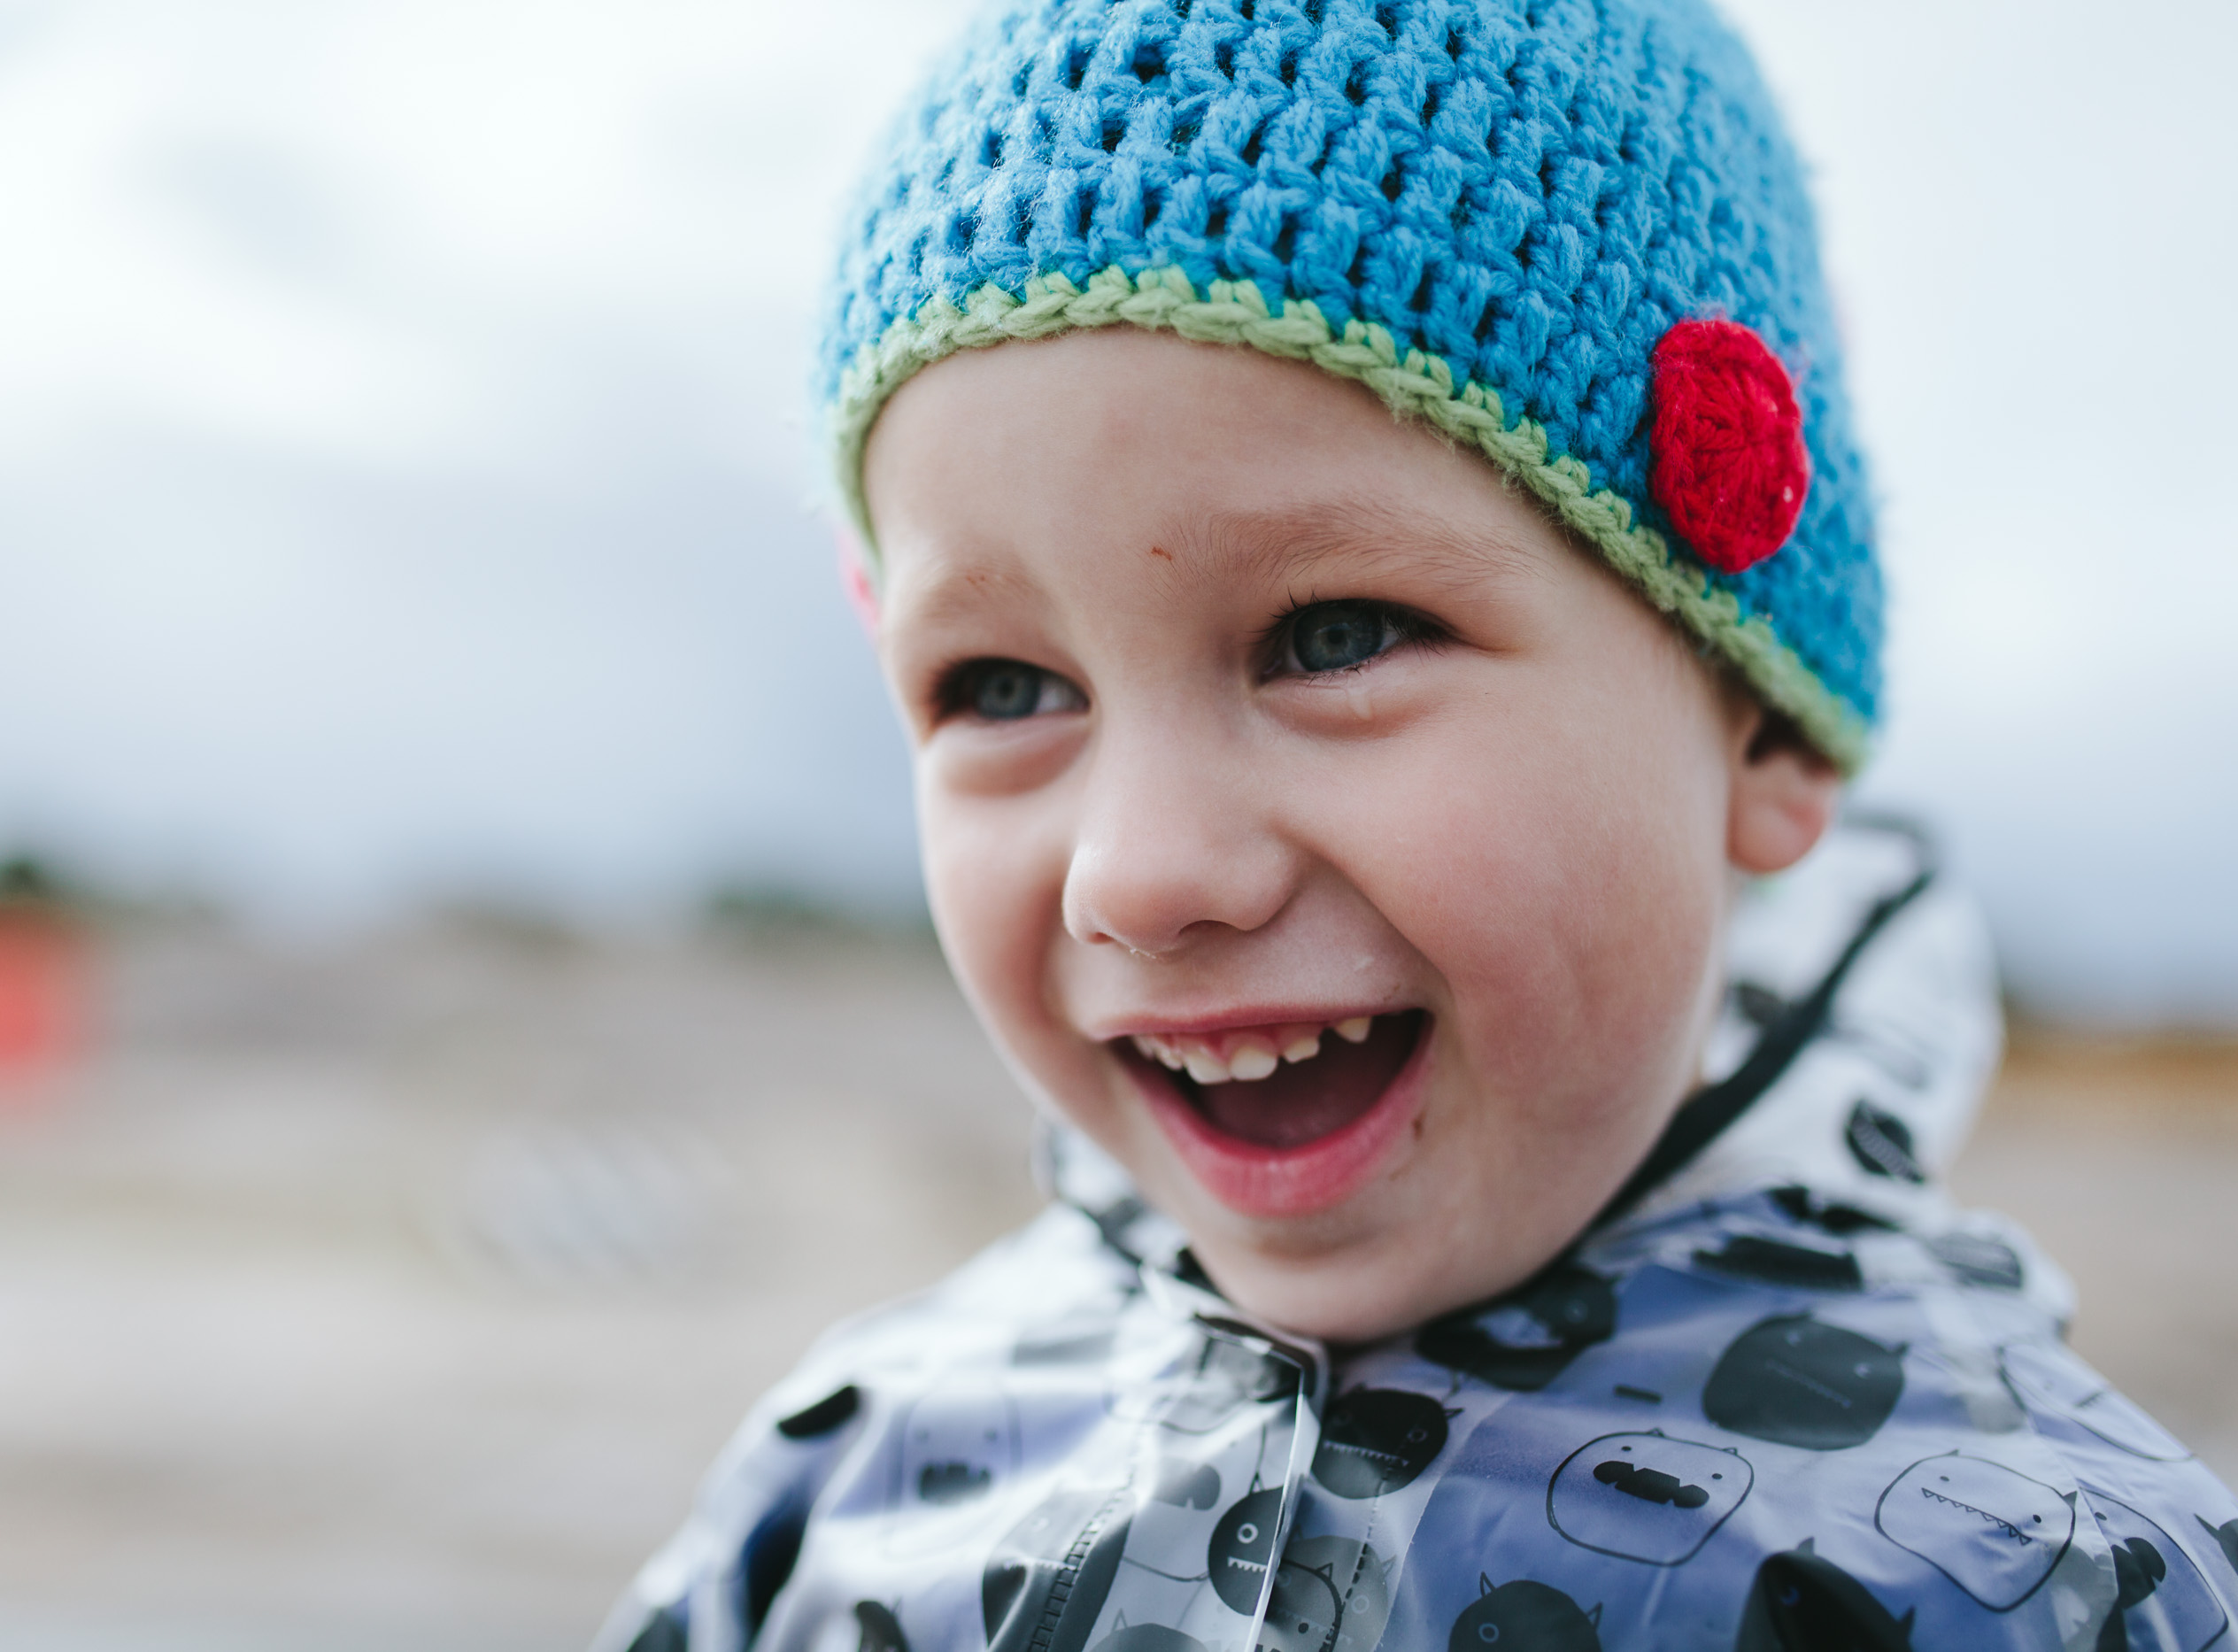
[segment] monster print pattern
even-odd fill
[[[1616,1326],[1616,1299],[1608,1278],[1582,1268],[1562,1262],[1509,1296],[1462,1315],[1449,1316],[1425,1327],[1416,1341],[1419,1351],[1426,1357],[1501,1388],[1531,1393],[1546,1387],[1590,1347],[1609,1339]]]
[[[1748,1496],[1754,1481],[1753,1469],[1738,1453],[1651,1432],[1603,1435],[1580,1447],[1558,1469],[1547,1493],[1547,1520],[1570,1541],[1601,1553],[1657,1566],[1677,1566],[1694,1557]]]
[[[1974,1600],[1992,1612],[2009,1612],[2047,1580],[2074,1536],[2076,1492],[2061,1491],[1996,1462],[1955,1451],[1911,1464],[1891,1484],[1876,1509],[1875,1524],[1883,1535],[1937,1568]]]
[[[1075,1138],[1051,1145],[1063,1202],[931,1291],[842,1328],[757,1411],[708,1483],[698,1515],[647,1570],[598,1641],[598,1652],[1578,1652],[1648,1645],[1670,1652],[2227,1652],[2238,1609],[2238,1501],[2184,1447],[2064,1347],[2064,1285],[2017,1229],[1953,1208],[1936,1183],[1995,1047],[1993,999],[1920,985],[1968,979],[1969,920],[1931,894],[1876,938],[1823,1035],[1699,1165],[1519,1286],[1381,1343],[1332,1351],[1248,1323],[1185,1254],[1182,1238]],[[1904,866],[1812,861],[1762,897],[1814,953],[1792,958],[1742,924],[1732,938],[1736,970],[1791,1005]],[[1712,1069],[1738,1065],[1760,1031],[1737,1011],[1713,1041]]]
[[[2220,1640],[2230,1624],[2228,1615],[2202,1571],[2168,1530],[2108,1491],[2088,1482],[2081,1486],[2094,1521],[2109,1545],[2116,1576],[2117,1599],[2102,1628],[2094,1652],[2201,1652]]]
[[[2191,1455],[2186,1447],[2109,1384],[2072,1358],[2054,1357],[2049,1351],[2025,1343],[2005,1349],[2002,1365],[2007,1383],[2034,1413],[2058,1417],[2079,1426],[2118,1450],[2149,1461],[2177,1463]]]
[[[1814,1554],[1814,1540],[1805,1539],[1795,1550],[1771,1556],[1758,1569],[1745,1607],[1733,1652],[1910,1652],[1913,1611],[1897,1618],[1855,1578]]]
[[[1817,1451],[1844,1450],[1868,1441],[1891,1415],[1903,1389],[1902,1348],[1889,1349],[1863,1336],[1801,1314],[1765,1318],[1733,1343],[1718,1362],[1702,1394],[1702,1409],[1709,1420],[1737,1434]]]
[[[1213,1533],[1207,1553],[1207,1572],[1215,1593],[1234,1612],[1253,1612],[1274,1568],[1282,1501],[1280,1490],[1262,1490],[1241,1499],[1223,1515]]]
[[[1346,1538],[1324,1536],[1294,1540],[1285,1548],[1257,1643],[1266,1652],[1374,1652],[1390,1612],[1386,1563],[1368,1545]]]
[[[1433,1396],[1392,1389],[1359,1389],[1336,1398],[1324,1415],[1312,1472],[1321,1486],[1341,1497],[1355,1499],[1379,1497],[1408,1486],[1441,1451],[1447,1439],[1449,1413]]]
[[[1448,1652],[1482,1652],[1496,1648],[1501,1652],[1601,1652],[1598,1631],[1599,1608],[1583,1612],[1566,1593],[1541,1583],[1522,1579],[1497,1586],[1479,1574],[1480,1596],[1456,1618],[1448,1638]]]

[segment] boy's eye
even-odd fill
[[[1404,637],[1389,610],[1382,605],[1361,601],[1336,601],[1312,605],[1299,611],[1289,623],[1289,652],[1296,669],[1313,675],[1359,666],[1387,651]]]
[[[1043,668],[1015,660],[989,660],[968,662],[953,674],[941,692],[942,709],[946,714],[967,714],[987,721],[1015,721],[1048,713],[1081,709],[1085,697],[1069,681]]]

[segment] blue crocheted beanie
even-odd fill
[[[861,447],[884,401],[916,370],[957,350],[1127,323],[1309,360],[1486,454],[1848,771],[1861,764],[1877,711],[1882,599],[1866,480],[1854,441],[1801,170],[1746,51],[1697,0],[1016,0],[982,19],[895,129],[844,251],[822,361],[843,488],[860,521]]]

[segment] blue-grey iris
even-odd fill
[[[1015,661],[999,660],[984,663],[973,675],[968,695],[969,706],[977,715],[991,720],[1016,720],[1032,715],[1042,704],[1045,674],[1040,668]]]
[[[1355,667],[1384,652],[1390,625],[1385,611],[1377,605],[1362,602],[1332,602],[1315,605],[1300,611],[1292,622],[1292,647],[1300,668],[1311,674]]]

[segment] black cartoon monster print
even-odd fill
[[[853,1610],[859,1629],[857,1652],[910,1652],[908,1641],[894,1612],[878,1602],[866,1600],[856,1602]]]
[[[1231,1610],[1248,1615],[1255,1610],[1274,1556],[1282,1509],[1282,1492],[1278,1486],[1249,1493],[1228,1509],[1215,1525],[1208,1547],[1208,1576],[1217,1595]]]
[[[2130,1652],[2130,1613],[2152,1600],[2167,1574],[2167,1561],[2159,1548],[2144,1538],[2133,1538],[2112,1547],[2111,1552],[2116,1572],[2117,1599],[2102,1625],[2094,1652]],[[2159,1637],[2148,1637],[2144,1644],[2158,1648]],[[2186,1652],[2197,1652],[2196,1647],[2186,1648]]]
[[[1449,1635],[1448,1652],[1601,1652],[1598,1629],[1601,1609],[1597,1602],[1589,1611],[1580,1609],[1569,1594],[1537,1581],[1519,1579],[1494,1586],[1487,1576],[1479,1573],[1479,1598],[1458,1616]]]
[[[1199,1355],[1195,1370],[1175,1401],[1159,1418],[1161,1426],[1179,1433],[1202,1434],[1217,1428],[1246,1407],[1294,1396],[1300,1389],[1301,1375],[1299,1366],[1279,1356],[1220,1336],[1208,1336]]]
[[[1789,1000],[1771,987],[1753,980],[1743,979],[1733,982],[1729,991],[1733,1006],[1741,1017],[1761,1031],[1768,1028],[1789,1010]]]
[[[2116,1570],[2118,1608],[2126,1611],[2152,1596],[2167,1576],[2167,1563],[2159,1548],[2146,1538],[2134,1536],[2111,1548]]]
[[[1802,1185],[1790,1185],[1769,1190],[1767,1197],[1794,1221],[1812,1225],[1835,1236],[1848,1236],[1863,1231],[1896,1231],[1896,1224],[1873,1214],[1838,1200],[1817,1199]]]
[[[1926,1177],[1917,1158],[1912,1133],[1902,1119],[1875,1106],[1870,1100],[1860,1098],[1850,1111],[1844,1132],[1844,1141],[1855,1161],[1869,1174],[1915,1184],[1925,1183]]]
[[[739,1604],[750,1630],[758,1630],[796,1565],[806,1532],[809,1506],[804,1499],[787,1498],[764,1514],[747,1536],[740,1549],[738,1563]]]
[[[2097,1528],[2109,1545],[2115,1570],[2118,1597],[2099,1633],[2095,1652],[2197,1652],[2219,1640],[2228,1625],[2227,1616],[2206,1579],[2167,1531],[2137,1509],[2092,1484],[2081,1486]]]
[[[984,1496],[1016,1468],[1020,1449],[1020,1427],[1015,1408],[1007,1398],[960,1389],[935,1388],[912,1405],[902,1432],[899,1482],[904,1500],[938,1505],[962,1502]]]
[[[1771,1556],[1758,1567],[1744,1608],[1733,1652],[1909,1652],[1916,1609],[1907,1608],[1901,1618],[1895,1617],[1854,1577],[1816,1554],[1814,1540],[1807,1538],[1796,1549]]]
[[[1606,1434],[1588,1441],[1566,1458],[1549,1482],[1547,1506],[1548,1524],[1569,1541],[1597,1552],[1658,1566],[1676,1566],[1690,1560],[1747,1497],[1755,1479],[1752,1467],[1734,1451],[1667,1437],[1659,1431]]]
[[[1208,1652],[1202,1643],[1183,1632],[1165,1625],[1153,1624],[1123,1625],[1092,1648],[1092,1652]]]
[[[2023,1343],[2003,1349],[2000,1364],[2009,1389],[2031,1411],[2064,1417],[2116,1448],[2148,1461],[2178,1463],[2192,1454],[2149,1416],[2088,1368],[2051,1350]]]
[[[1081,1652],[1107,1596],[1121,1562],[1129,1530],[1128,1499],[1123,1487],[1111,1491],[1061,1490],[1036,1508],[996,1545],[983,1575],[981,1599],[989,1652]]]
[[[1222,1488],[1219,1474],[1212,1464],[1177,1458],[1161,1462],[1151,1494],[1154,1501],[1174,1506],[1206,1511],[1218,1503]]]
[[[1722,1273],[1814,1290],[1856,1291],[1863,1288],[1864,1276],[1855,1255],[1847,1250],[1833,1251],[1746,1234],[1730,1236],[1718,1249],[1697,1248],[1693,1254],[1696,1264]]]
[[[1685,1483],[1670,1474],[1621,1460],[1609,1460],[1594,1466],[1594,1478],[1642,1501],[1688,1509],[1702,1507],[1710,1500],[1707,1488]]]
[[[1926,1241],[1926,1249],[1964,1284],[2000,1290],[2018,1291],[2025,1283],[2025,1272],[2019,1255],[2010,1245],[1988,1236],[1953,1230]]]
[[[2210,1522],[2205,1516],[2194,1516],[2198,1525],[2219,1547],[2224,1557],[2234,1571],[2238,1571],[2238,1518],[2234,1518],[2219,1525]]]
[[[1393,1493],[1413,1482],[1446,1446],[1452,1413],[1431,1396],[1404,1390],[1358,1388],[1339,1396],[1328,1406],[1312,1468],[1316,1480],[1331,1492],[1344,1499],[1368,1499]]]
[[[1902,1347],[1891,1348],[1853,1332],[1803,1315],[1770,1316],[1740,1335],[1722,1355],[1703,1390],[1702,1407],[1708,1420],[1731,1432],[1821,1452],[1856,1447],[1871,1439],[1894,1410],[1903,1387]]]
[[[1258,1641],[1258,1652],[1373,1652],[1389,1617],[1388,1564],[1372,1548],[1342,1536],[1324,1536],[1297,1540],[1286,1548],[1278,1566]]]
[[[1934,1566],[1977,1602],[1994,1612],[2011,1610],[2041,1586],[2073,1540],[2076,1492],[2064,1492],[1993,1461],[1956,1451],[1914,1463],[1887,1488],[1876,1507],[1875,1525],[1887,1538]]]
[[[1587,1348],[1614,1335],[1617,1307],[1611,1280],[1573,1263],[1561,1262],[1505,1297],[1432,1322],[1417,1334],[1416,1348],[1424,1358],[1506,1390],[1533,1393],[1547,1386]]]
[[[805,1409],[783,1417],[775,1424],[777,1432],[786,1440],[799,1441],[819,1438],[839,1428],[854,1417],[860,1407],[861,1394],[855,1385],[848,1384]]]

